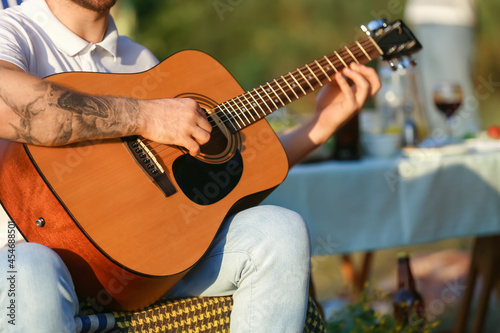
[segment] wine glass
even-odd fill
[[[461,105],[463,100],[463,91],[460,85],[457,83],[449,81],[443,81],[435,84],[433,88],[433,100],[436,107],[443,115],[445,118],[445,129],[447,137],[447,142],[452,142],[452,127],[451,129],[452,118]]]

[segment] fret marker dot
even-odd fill
[[[293,82],[292,87],[296,87],[296,84],[294,83]]]
[[[254,103],[251,105],[255,107],[255,106],[258,104]]]
[[[326,69],[329,70],[331,69],[330,66],[327,66]]]
[[[309,74],[308,79],[310,79],[311,81],[312,77],[311,74],[310,76]]]

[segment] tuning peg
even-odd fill
[[[397,69],[398,69],[396,64],[393,60],[389,60],[389,62],[388,62],[390,66],[393,71],[397,71]]]
[[[368,29],[371,31],[373,31],[387,27],[387,20],[385,19],[381,19],[377,20],[374,20],[369,22],[368,25]]]
[[[414,60],[413,56],[409,56],[408,58],[411,66],[413,66],[413,67],[417,65],[417,63],[415,59]]]
[[[397,51],[397,46],[393,46],[386,52],[386,56],[387,54],[388,56],[393,54],[393,53]]]
[[[407,57],[403,57],[405,58],[399,58],[399,63],[398,65],[399,69],[405,69],[409,67],[410,67],[411,63],[410,59]]]

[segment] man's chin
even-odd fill
[[[104,13],[109,12],[109,11],[115,4],[117,0],[69,0],[76,4],[82,7],[98,13]]]

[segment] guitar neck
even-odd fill
[[[232,133],[236,132],[248,126],[265,117],[280,108],[316,90],[332,80],[333,75],[354,62],[364,64],[383,54],[382,50],[369,35],[359,40],[291,72],[264,84],[215,107],[210,113],[214,113],[223,121]]]

